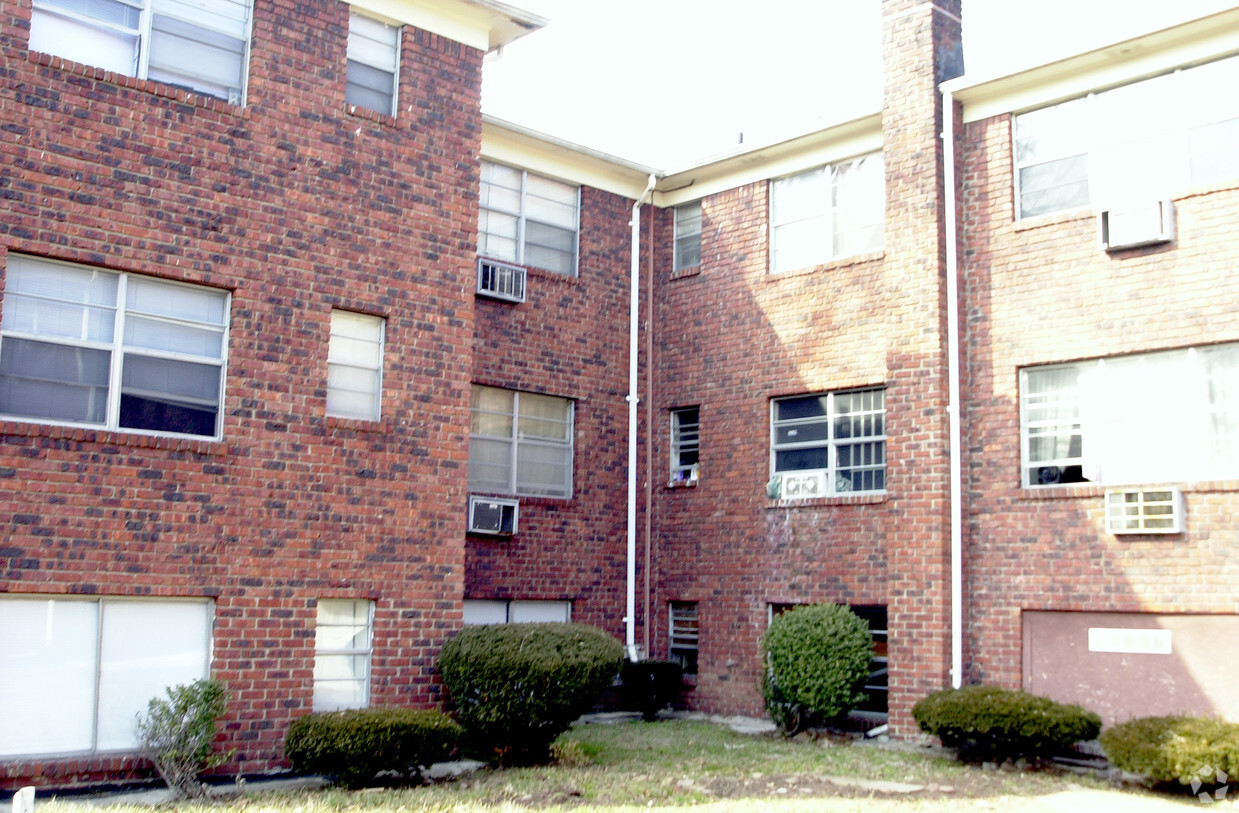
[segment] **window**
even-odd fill
[[[782,498],[795,497],[788,489],[794,478],[807,477],[819,479],[812,491],[812,496],[852,492],[881,491],[885,489],[886,449],[884,388],[854,391],[780,399],[772,401],[772,431],[771,454],[772,473],[783,482]]]
[[[698,674],[699,619],[697,602],[683,601],[674,601],[669,603],[669,644],[668,648],[669,660],[678,662],[685,674]]]
[[[379,317],[334,310],[331,314],[331,330],[328,355],[327,415],[373,421],[379,419],[382,388],[382,372],[384,320]]]
[[[884,174],[882,154],[876,153],[849,161],[817,168],[813,170],[773,181],[771,193],[772,232],[771,269],[776,273],[815,265],[833,259],[882,249],[884,242]]]
[[[388,115],[395,115],[396,96],[399,60],[400,28],[352,11],[350,15],[347,55],[346,103]]]
[[[865,697],[855,709],[862,716],[867,716],[871,719],[883,720],[888,712],[888,673],[889,669],[887,611],[886,605],[849,605],[849,609],[867,624],[873,643],[873,653],[869,666],[869,673],[862,688]],[[774,603],[769,606],[769,621],[797,607],[806,605],[783,603]]]
[[[31,21],[30,48],[128,76],[159,81],[242,105],[251,27],[251,0],[35,0]]]
[[[168,687],[204,678],[209,674],[212,608],[206,601],[150,601],[113,598],[94,600],[28,598],[9,595],[0,598],[0,716],[0,756],[134,750],[137,746],[133,719]]]
[[[465,625],[515,623],[558,622],[571,622],[571,602],[558,600],[472,600],[466,599],[463,603],[463,621]]]
[[[573,432],[573,402],[563,398],[474,385],[472,392],[469,474],[469,489],[474,492],[569,498],[572,490]]]
[[[1016,173],[1020,217],[1026,217],[1092,205],[1100,209],[1164,199],[1198,185],[1239,179],[1239,98],[1217,92],[1217,88],[1239,84],[1239,58],[1231,58],[1082,97],[1016,116],[1014,129]]]
[[[483,256],[571,276],[576,274],[579,191],[577,187],[489,161],[482,161],[479,225],[479,253]]]
[[[674,256],[674,270],[678,271],[699,266],[701,262],[702,224],[702,203],[698,201],[675,207]]]
[[[1239,478],[1239,343],[1024,369],[1021,374],[1021,405],[1023,485],[1042,486],[1081,482],[1121,484]]]
[[[373,601],[363,600],[318,599],[315,646],[313,711],[330,711],[368,706],[373,629]]]
[[[699,407],[671,410],[671,485],[687,485],[696,483],[699,475]]]
[[[228,295],[215,290],[136,275],[112,273],[93,268],[9,254],[0,331],[0,414],[5,416],[143,432],[219,437],[227,334]]]

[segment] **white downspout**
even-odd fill
[[[627,538],[626,631],[626,647],[629,660],[635,662],[640,660],[641,654],[636,644],[636,571],[637,525],[636,518],[637,496],[637,439],[638,404],[639,310],[640,208],[645,199],[652,191],[656,183],[656,175],[650,174],[646,188],[633,205],[631,220],[630,319],[629,390],[627,397],[629,417],[628,426]]]
[[[947,287],[949,420],[951,567],[951,636],[952,652],[951,681],[954,688],[962,686],[963,668],[963,610],[962,487],[960,386],[961,342],[959,319],[959,293],[955,188],[956,181],[953,96],[950,91],[943,91],[943,129],[946,254]]]

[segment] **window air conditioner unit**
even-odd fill
[[[501,536],[510,536],[516,533],[518,516],[518,500],[469,495],[468,533]]]
[[[799,474],[784,474],[782,480],[781,499],[789,500],[819,498],[827,496],[826,483],[826,477],[824,472],[814,472]]]
[[[1179,533],[1183,531],[1184,504],[1181,490],[1175,486],[1157,489],[1107,490],[1105,497],[1107,531],[1113,534],[1148,534]]]
[[[1101,248],[1107,252],[1168,242],[1174,240],[1174,228],[1173,203],[1168,199],[1141,204],[1117,207],[1101,211],[1098,216]]]
[[[490,298],[517,303],[525,301],[526,281],[526,268],[489,259],[479,258],[477,265],[477,283],[476,294]]]

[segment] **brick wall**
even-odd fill
[[[884,3],[887,88],[884,118],[887,212],[885,251],[776,276],[768,273],[768,189],[764,181],[705,198],[700,272],[681,276],[662,268],[657,283],[654,399],[660,411],[651,444],[657,473],[668,458],[667,409],[700,405],[700,482],[689,488],[655,488],[658,655],[665,655],[666,601],[700,602],[700,674],[691,702],[705,710],[761,713],[759,639],[767,626],[770,604],[836,602],[889,608],[892,729],[909,734],[911,703],[948,682],[949,540],[944,295],[941,273],[943,237],[936,83],[941,60],[958,42],[958,3],[950,17],[916,4]],[[764,489],[770,472],[770,398],[875,385],[886,387],[888,482],[886,494],[827,498],[802,502],[768,500]],[[663,220],[663,256],[670,257],[670,214]]]
[[[290,718],[310,710],[315,602],[320,597],[370,598],[376,602],[372,703],[431,706],[440,698],[432,664],[441,641],[458,626],[463,582],[468,409],[473,311],[472,280],[480,119],[480,51],[407,27],[403,37],[399,115],[392,117],[344,110],[344,76],[348,5],[330,0],[291,5],[256,4],[247,106],[242,108],[26,51],[30,2],[0,1],[4,135],[0,142],[0,259],[17,252],[197,283],[233,293],[222,441],[181,440],[14,422],[0,424],[0,590],[12,593],[209,597],[215,600],[214,670],[233,694],[222,747],[237,749],[228,771],[262,771],[282,766],[282,738]],[[387,317],[382,420],[371,422],[324,418],[329,314],[333,306]],[[6,764],[2,787],[28,780],[64,784],[134,767],[129,759],[107,758]]]
[[[585,186],[581,191],[579,274],[574,278],[533,269],[528,272],[527,300],[519,305],[478,299],[473,347],[473,379],[476,383],[571,398],[575,404],[574,485],[571,499],[520,498],[519,533],[511,538],[470,537],[467,546],[465,595],[471,599],[571,600],[573,620],[598,626],[622,639],[624,635],[628,426],[629,280],[632,200]]]
[[[1239,506],[1239,482],[1185,483],[1186,533],[1167,536],[1115,536],[1105,532],[1101,486],[1083,485],[1049,489],[1021,489],[1018,370],[1025,366],[1238,340],[1233,267],[1239,253],[1228,225],[1239,211],[1239,190],[1232,185],[1201,189],[1175,200],[1177,239],[1173,244],[1108,254],[1099,249],[1096,216],[1086,210],[1015,220],[1010,116],[1000,116],[970,123],[963,134],[961,175],[964,234],[965,321],[969,363],[966,371],[967,581],[970,679],[1016,687],[1021,681],[1021,611],[1032,610],[1194,613],[1236,613],[1239,609],[1231,585],[1239,574],[1235,527]]]

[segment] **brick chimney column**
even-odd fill
[[[960,0],[882,0],[884,88],[883,127],[886,186],[885,282],[887,298],[887,413],[888,505],[894,530],[887,541],[890,708],[891,731],[898,736],[914,735],[917,730],[910,707],[924,695],[950,685],[951,639],[949,442],[944,197],[941,99],[937,84],[962,72]]]

